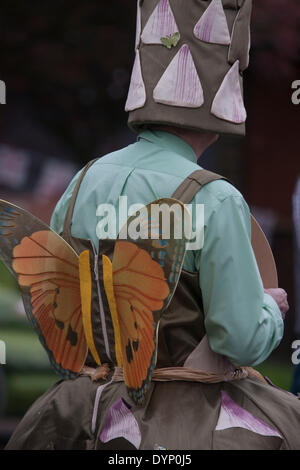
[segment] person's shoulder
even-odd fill
[[[215,180],[205,185],[197,194],[194,201],[197,205],[203,205],[204,209],[204,218],[206,227],[210,224],[213,226],[232,227],[240,224],[247,228],[248,232],[250,229],[250,208],[242,194],[233,184],[226,180],[221,179],[219,180]],[[217,232],[215,234],[217,237]]]
[[[216,204],[221,203],[228,199],[233,199],[233,200],[245,202],[245,200],[241,192],[229,181],[225,179],[219,179],[210,182],[203,187],[198,193],[196,199],[205,199],[206,203]]]
[[[128,160],[128,163],[137,152],[138,142],[135,142],[121,148],[100,156],[97,160],[95,164],[94,168],[99,169],[103,165],[107,164],[114,165],[125,165]]]
[[[226,199],[230,197],[234,197],[244,199],[243,195],[241,193],[231,182],[224,179],[222,179],[214,181],[207,185],[207,191],[211,194],[221,202]]]

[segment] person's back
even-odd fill
[[[193,233],[201,230],[199,216],[196,206],[202,206],[204,210],[204,246],[194,250],[187,251],[184,262],[184,269],[199,274],[199,303],[203,303],[206,328],[211,347],[214,351],[227,357],[237,365],[256,365],[266,359],[279,342],[283,333],[283,328],[280,310],[272,297],[264,292],[253,252],[249,243],[251,233],[249,209],[241,193],[228,182],[224,180],[215,180],[204,186],[191,201],[191,213],[193,217]],[[118,151],[100,158],[86,173],[80,185],[73,213],[71,233],[73,237],[92,240],[97,251],[100,238],[117,238],[120,229],[118,220],[126,221],[129,209],[137,209],[138,205],[143,206],[159,198],[170,197],[188,176],[202,168],[197,165],[197,157],[192,147],[183,139],[173,134],[176,129],[170,129],[170,132],[148,130],[140,133],[136,143]],[[58,233],[62,233],[66,211],[81,171],[74,179],[58,204],[52,218],[52,228]],[[199,134],[198,140],[206,143],[201,150],[215,140],[214,135]],[[113,209],[115,215],[112,225],[108,223],[107,214]]]
[[[136,204],[145,205],[159,198],[170,197],[183,180],[195,171],[201,169],[197,161],[200,156],[196,154],[192,147],[183,139],[174,134],[171,127],[170,131],[148,130],[141,132],[137,138],[137,142],[117,151],[101,157],[93,165],[93,169],[87,172],[81,184],[75,206],[72,224],[72,235],[81,238],[91,238],[97,248],[99,238],[111,237],[115,239],[120,229],[119,222],[127,219],[129,207],[137,208]],[[235,197],[241,200],[246,207],[243,197],[238,190],[223,178],[213,182],[202,190],[192,202],[196,204],[205,204],[205,216],[207,220],[218,203],[229,197]],[[63,196],[58,203],[52,216],[51,225],[57,233],[62,233],[65,216],[70,199],[77,181],[81,173],[81,170],[74,178]],[[105,226],[106,217],[105,204],[113,206],[116,214],[116,224],[111,227]],[[188,253],[185,265],[186,269],[195,270],[192,253]]]
[[[27,413],[9,442],[7,449],[177,449],[300,449],[300,403],[294,396],[268,384],[257,372],[243,366],[258,364],[267,358],[283,336],[283,318],[287,309],[286,294],[277,289],[270,295],[264,290],[251,244],[251,225],[249,209],[241,194],[229,183],[209,174],[206,180],[196,164],[203,142],[212,143],[216,135],[222,133],[244,135],[246,115],[242,93],[242,73],[248,67],[251,0],[212,0],[208,2],[189,0],[189,8],[173,0],[138,2],[136,56],[126,106],[129,116],[129,126],[139,134],[138,143],[100,159],[89,166],[86,173],[75,178],[58,204],[52,219],[52,227],[77,249],[77,255],[85,253],[87,262],[83,271],[82,301],[87,308],[86,322],[87,340],[95,360],[103,373],[103,361],[96,361],[98,353],[121,352],[121,361],[109,360],[109,377],[98,375],[93,363],[88,373],[85,366],[75,379],[60,381],[41,397]],[[138,203],[144,205],[158,198],[176,196],[189,202],[192,194],[193,231],[198,229],[195,206],[204,204],[204,244],[187,253],[174,295],[157,324],[156,308],[161,308],[161,292],[157,287],[144,291],[146,287],[168,282],[164,272],[157,261],[155,274],[147,275],[153,265],[154,240],[149,241],[151,248],[145,253],[133,244],[135,254],[129,259],[123,251],[120,269],[105,271],[104,264],[111,266],[108,254],[101,251],[107,240],[114,254],[121,242],[114,240],[122,223],[117,223],[106,232],[104,209],[118,211],[119,196],[127,196],[127,208]],[[141,251],[144,265],[130,271],[132,261]],[[142,130],[153,126],[164,126],[164,131]],[[199,135],[192,142],[186,129]],[[121,220],[126,221],[127,211],[122,207]],[[141,271],[142,275],[137,287],[133,282]],[[124,275],[120,284],[116,279],[122,269]],[[164,254],[163,244],[158,244],[158,254]],[[96,256],[97,242],[103,258]],[[149,369],[153,374],[147,383]],[[141,391],[143,400],[137,400]]]

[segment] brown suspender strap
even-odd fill
[[[98,159],[97,157],[96,159],[92,160],[85,166],[80,175],[77,182],[73,192],[71,200],[67,210],[64,222],[64,224],[62,236],[70,245],[71,243],[71,232],[72,218],[75,205],[80,186],[84,177],[88,170]]]
[[[207,184],[213,181],[222,179],[227,180],[222,176],[207,170],[197,170],[194,172],[185,179],[175,191],[171,197],[178,200],[186,204],[190,203],[195,196],[202,187]]]

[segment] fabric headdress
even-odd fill
[[[248,67],[250,43],[250,23],[252,0],[137,0],[137,27],[135,47],[136,51],[135,59],[128,96],[125,108],[129,113],[129,125],[134,131],[147,124],[158,124],[171,125],[198,130],[241,135],[245,134],[246,112],[243,99],[243,71]]]

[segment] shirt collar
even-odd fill
[[[137,140],[143,139],[149,141],[154,144],[158,146],[167,150],[170,150],[182,156],[195,163],[197,163],[197,157],[194,151],[190,145],[185,141],[181,138],[171,133],[164,131],[158,131],[146,130],[141,132],[138,136]]]

